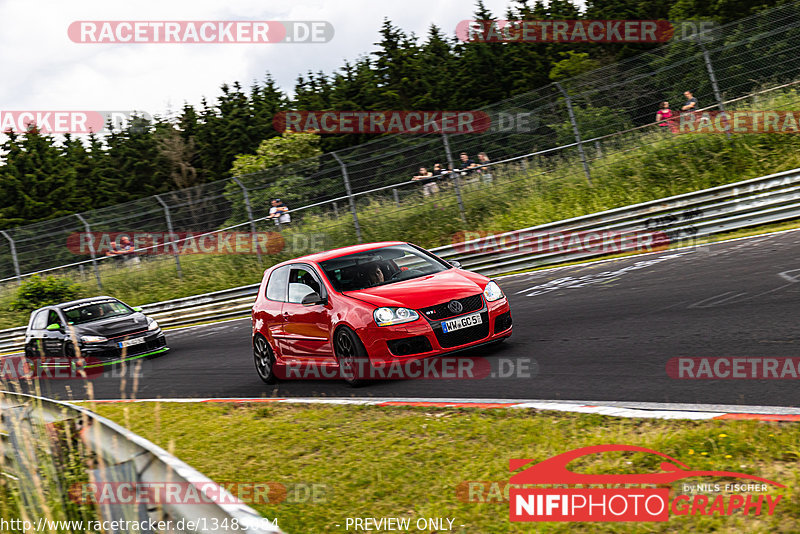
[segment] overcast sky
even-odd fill
[[[457,22],[470,18],[475,3],[462,0],[407,0],[399,1],[361,0],[229,0],[225,3],[206,0],[139,0],[132,2],[102,0],[0,0],[0,40],[3,52],[0,61],[3,82],[0,86],[0,110],[138,110],[153,114],[162,114],[180,109],[185,101],[197,105],[202,97],[217,98],[221,83],[239,81],[248,86],[269,71],[284,90],[291,91],[297,74],[321,70],[327,73],[362,54],[374,51],[381,23],[386,16],[397,26],[424,36],[431,22],[453,35]],[[160,21],[165,20],[262,20],[294,21],[321,20],[330,22],[336,32],[332,41],[324,44],[85,44],[72,42],[66,31],[72,22],[86,20]],[[499,18],[505,13],[510,0],[485,0],[486,6]]]

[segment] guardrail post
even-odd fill
[[[358,243],[362,242],[361,232],[354,199],[352,192],[348,174],[346,166],[343,161],[336,152],[332,152],[332,155],[341,167],[346,193],[348,197]]]
[[[21,274],[14,240],[4,231],[0,231],[0,232],[8,241],[10,245],[10,249],[11,253],[18,285],[22,285],[21,278]]]
[[[245,186],[237,177],[230,177],[242,190],[246,211],[250,225],[252,235],[251,236],[251,244],[256,237],[256,231],[249,195]],[[256,247],[256,253],[260,267],[262,264],[262,260],[260,251],[258,245]],[[281,228],[280,224],[277,224],[279,232]]]
[[[449,168],[453,171],[455,188],[459,209],[460,217],[465,225],[467,224],[461,191],[460,175],[455,169],[449,142],[448,135],[442,132],[442,137]]]
[[[400,204],[398,192],[396,188],[391,189],[393,193],[393,197],[396,205],[399,206]]]
[[[571,98],[566,90],[558,82],[554,82],[555,85],[565,97],[566,105],[580,157],[583,167],[585,175],[589,184],[592,185],[592,182],[589,168],[583,145],[577,123],[573,110]]]
[[[719,109],[724,113],[726,111],[713,67],[708,51],[699,38],[698,39],[698,44],[702,51],[706,68],[708,73],[714,95]],[[726,135],[728,139],[731,139],[731,132],[726,129]]]
[[[102,292],[102,288],[103,289],[99,270],[96,259],[96,254],[94,246],[94,238],[88,240],[88,241],[92,264],[96,279],[98,287]],[[84,227],[87,234],[91,234],[91,230],[90,226],[86,220],[82,217],[80,213],[76,213],[75,216],[80,220]]]
[[[170,241],[172,241],[172,248],[178,276],[182,281],[182,270],[179,257],[177,245],[175,241],[176,236],[173,227],[169,208],[165,201],[162,199],[160,195],[156,194],[154,196],[164,209],[167,228],[170,235]]]

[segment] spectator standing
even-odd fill
[[[685,91],[684,95],[687,100],[685,104],[682,106],[681,111],[685,113],[690,112],[696,112],[699,108],[699,104],[697,98],[694,97],[691,91]]]
[[[660,107],[656,114],[656,121],[663,132],[663,128],[669,128],[672,133],[677,133],[677,127],[673,119],[674,115],[667,101],[662,102]]]
[[[437,178],[432,172],[428,171],[426,167],[419,167],[419,174],[413,177],[412,180],[424,182],[423,189],[423,195],[427,197],[438,192],[439,188],[435,181]]]
[[[470,169],[477,167],[473,160],[471,160],[466,152],[461,152],[459,156],[460,160],[458,170],[463,171]]]
[[[458,168],[456,169],[463,178],[473,173],[477,165],[473,160],[469,158],[468,154],[465,152],[461,152],[459,156],[460,159]]]
[[[129,237],[124,235],[119,238],[119,244],[112,242],[109,249],[105,255],[111,257],[112,257],[121,262],[131,259],[139,259],[134,257],[135,252],[134,247]]]
[[[482,166],[477,170],[480,172],[484,184],[489,184],[493,181],[493,177],[490,171],[489,167],[487,167],[491,162],[489,156],[484,152],[480,152],[478,155],[478,165]]]
[[[276,198],[271,201],[271,207],[267,218],[275,220],[275,224],[278,225],[287,224],[291,222],[291,217],[289,213],[289,208],[278,198]]]

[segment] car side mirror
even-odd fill
[[[132,308],[134,312],[142,312],[143,310],[141,306],[137,306]]]
[[[320,304],[324,304],[328,301],[316,292],[313,292],[308,294],[302,299],[301,304],[304,306],[310,306]]]
[[[61,330],[61,326],[59,324],[55,323],[51,324],[46,327],[46,330],[51,331],[59,331]]]
[[[455,268],[461,268],[462,266],[460,262],[456,260],[449,260],[448,262]]]

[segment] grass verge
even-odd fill
[[[278,504],[252,504],[263,516],[273,519],[288,533],[344,532],[347,517],[408,517],[415,521],[421,517],[454,518],[453,533],[547,532],[800,532],[800,504],[797,490],[800,479],[800,426],[795,423],[744,421],[687,421],[632,419],[526,410],[380,407],[372,406],[323,406],[142,403],[123,405],[96,404],[90,408],[164,447],[174,447],[174,454],[218,482],[271,482],[285,485],[288,499]],[[456,494],[460,483],[468,481],[508,481],[508,459],[525,457],[540,460],[580,447],[601,444],[625,444],[642,446],[665,453],[698,470],[725,470],[749,473],[780,482],[788,487],[769,493],[784,495],[773,515],[673,516],[665,523],[509,523],[507,503],[463,503]],[[640,455],[613,455],[572,469],[595,473],[657,472],[657,461]],[[694,483],[741,482],[729,479],[714,480],[707,478],[684,481]],[[316,488],[316,493],[307,495],[306,488]]]

